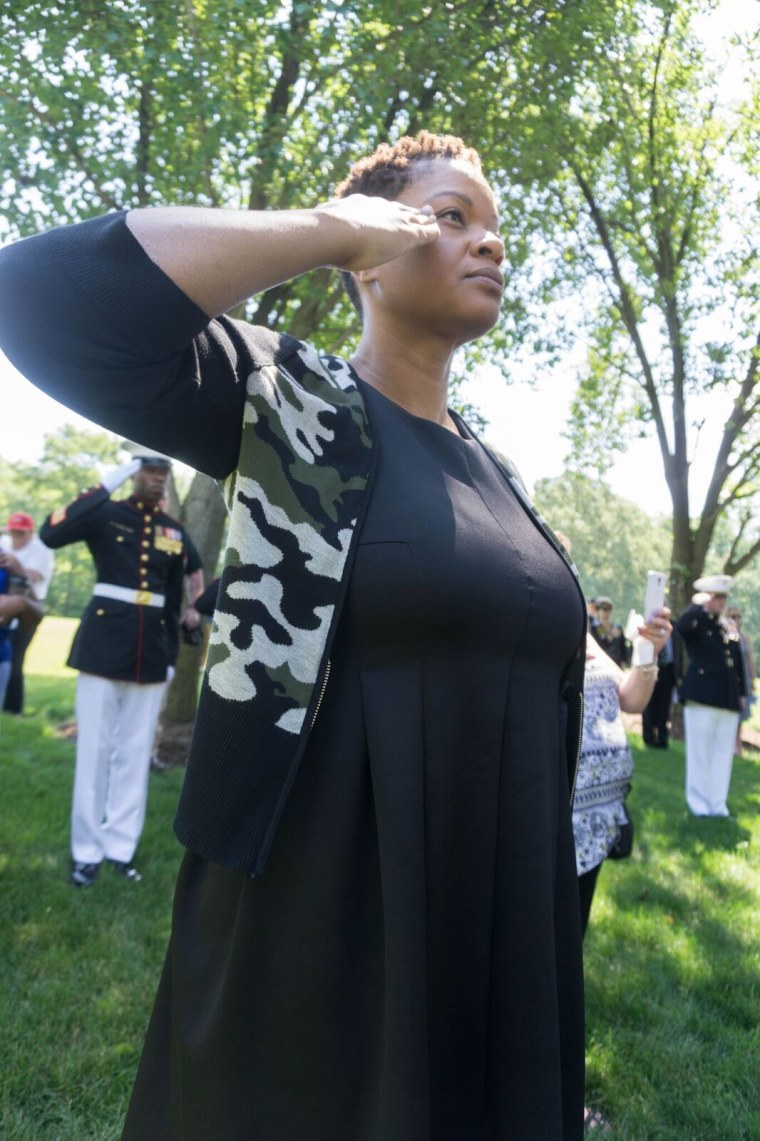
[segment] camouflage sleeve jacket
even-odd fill
[[[325,686],[330,649],[371,484],[374,452],[370,427],[355,376],[344,360],[320,356],[307,344],[226,318],[211,321],[148,259],[118,214],[37,237],[0,251],[0,284],[13,278],[13,303],[0,316],[0,342],[22,372],[52,395],[92,419],[139,442],[178,457],[221,481],[230,518],[229,535],[191,753],[176,822],[179,840],[206,858],[253,875],[261,873]],[[568,669],[562,704],[572,787],[580,735],[583,658],[580,653]],[[501,462],[505,477],[532,511],[513,469]],[[37,313],[46,312],[45,335],[31,336]],[[552,544],[557,541],[537,517]]]

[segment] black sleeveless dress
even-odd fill
[[[375,481],[335,642],[325,696],[263,876],[254,880],[187,854],[179,877],[170,946],[123,1137],[130,1141],[573,1141],[582,1137],[583,1019],[578,892],[558,702],[561,675],[584,635],[581,596],[574,577],[534,524],[478,441],[460,424],[461,436],[407,413],[368,386],[363,388],[379,452]]]

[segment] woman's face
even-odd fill
[[[363,284],[362,297],[364,307],[379,305],[409,327],[411,335],[439,334],[460,344],[476,338],[490,329],[498,319],[503,290],[503,277],[500,267],[504,259],[504,244],[498,233],[499,222],[494,196],[487,182],[464,160],[433,159],[399,197],[399,201],[414,206],[430,206],[439,222],[440,235],[438,239],[382,266],[358,275]]]

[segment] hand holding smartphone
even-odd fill
[[[649,624],[655,611],[664,606],[667,579],[667,575],[663,572],[650,570],[647,575],[647,580],[644,607],[644,624]],[[655,650],[653,644],[646,639],[638,638],[634,647],[634,664],[646,665],[655,662]]]
[[[667,578],[664,572],[649,570],[647,576],[647,581],[644,608],[645,623],[649,623],[654,611],[664,606]]]

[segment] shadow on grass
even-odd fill
[[[72,674],[64,676],[33,675],[26,678],[25,687],[25,703],[24,713],[19,716],[4,716],[3,729],[17,722],[23,723],[36,719],[47,725],[56,725],[73,719],[74,713],[76,675]]]

